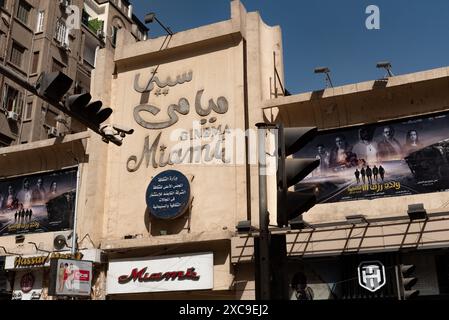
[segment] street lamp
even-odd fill
[[[330,87],[333,88],[333,84],[330,75],[330,69],[327,67],[317,67],[319,68],[315,68],[314,72],[315,74],[319,74],[324,73],[326,76],[326,87]]]
[[[394,75],[391,70],[392,68],[392,66],[390,62],[388,61],[382,61],[377,63],[376,67],[380,69],[381,68],[385,69],[386,70],[388,75],[387,77],[393,77]]]
[[[155,21],[171,36],[173,36],[173,32],[171,31],[169,27],[165,27],[157,18],[155,13],[153,12],[146,14],[144,20],[145,24],[153,23]]]

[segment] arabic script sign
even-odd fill
[[[189,203],[190,195],[190,185],[188,180],[180,171],[170,170],[169,171],[165,171],[156,176],[151,182],[146,193],[146,201],[150,212],[154,217],[165,220],[175,219],[185,213]]]

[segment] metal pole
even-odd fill
[[[400,268],[400,266],[396,265],[395,266],[395,271],[396,281],[398,296],[398,300],[402,300],[402,293],[399,276]]]
[[[80,170],[81,168],[79,162],[78,165],[77,175],[76,190],[75,202],[74,215],[73,231],[72,240],[72,246],[71,251],[72,257],[75,257],[77,250],[77,220],[78,206],[78,202],[80,187]]]
[[[269,228],[269,217],[267,207],[267,187],[266,172],[267,168],[266,163],[266,149],[265,149],[267,129],[268,125],[263,123],[255,125],[258,127],[258,149],[259,171],[259,227],[260,231],[259,240],[259,253],[258,257],[259,259],[258,263],[260,268],[259,277],[256,281],[259,281],[260,295],[261,300],[270,300],[270,269],[269,246],[270,239]]]

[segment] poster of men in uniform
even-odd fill
[[[76,189],[76,169],[70,169],[68,170],[18,177],[0,180],[0,236],[20,234],[46,232],[66,230],[73,228],[73,220]]]
[[[318,202],[323,203],[380,198],[385,197],[426,193],[449,190],[449,112],[430,115],[353,127],[342,128],[329,131],[323,131],[295,156],[303,158],[316,158],[321,160],[320,167],[295,187],[297,191],[312,187],[316,189]]]

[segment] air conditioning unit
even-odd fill
[[[48,131],[48,135],[53,137],[57,137],[59,136],[59,132],[57,128],[53,127],[50,127]]]
[[[16,112],[10,111],[8,112],[7,113],[7,119],[12,121],[16,121],[16,123],[19,119],[19,115]]]
[[[69,230],[71,231],[67,231],[59,232],[54,234],[53,243],[53,247],[54,251],[65,251],[70,250],[71,246],[71,238],[73,234],[73,231]]]

